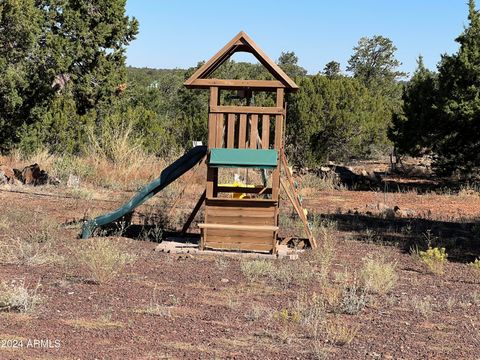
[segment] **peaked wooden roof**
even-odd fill
[[[265,89],[284,88],[288,91],[297,91],[298,87],[292,79],[273,61],[268,57],[246,33],[241,31],[217,53],[194,73],[189,79],[184,82],[184,85],[190,88],[206,88],[210,86],[217,86],[229,88],[254,88]],[[235,80],[207,79],[214,71],[232,56],[235,52],[248,52],[253,54],[257,59],[272,75],[277,81],[263,80]]]

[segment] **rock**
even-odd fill
[[[0,171],[0,185],[5,184],[7,184],[8,183],[8,179],[5,175],[3,171]]]
[[[48,183],[51,185],[59,185],[61,182],[61,180],[57,178],[52,176],[48,176]]]
[[[410,209],[401,209],[397,206],[394,207],[395,215],[396,216],[402,218],[408,218],[415,217],[416,214],[415,211],[414,211]]]
[[[221,280],[222,283],[228,283],[229,281],[229,279],[223,278]]]
[[[80,179],[79,177],[72,174],[69,174],[69,177],[67,183],[67,187],[69,187],[78,188],[80,184]]]
[[[21,174],[23,179],[23,183],[27,185],[42,185],[47,183],[48,181],[48,175],[45,171],[40,169],[40,167],[36,162],[35,164],[27,166],[23,169]]]
[[[58,185],[60,182],[60,180],[54,177],[50,177],[46,171],[40,169],[40,166],[36,163],[25,167],[24,166],[23,170],[16,169],[12,169],[14,176],[14,178],[24,184],[37,186],[38,185],[43,185],[49,183],[49,184]]]
[[[384,203],[380,202],[378,203],[377,203],[376,207],[378,208],[376,209],[382,212],[387,210],[391,208],[389,207]]]
[[[288,254],[288,246],[286,245],[277,245],[277,256],[280,258],[286,257]]]
[[[0,184],[3,183],[6,183],[13,184],[15,179],[15,174],[14,169],[11,168],[5,165],[1,165],[0,168]]]

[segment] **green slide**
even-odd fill
[[[143,188],[128,202],[116,210],[85,222],[83,226],[81,238],[86,239],[90,237],[96,228],[116,221],[127,214],[131,212],[137,207],[142,204],[197,164],[207,153],[207,146],[196,146],[174,162],[162,171],[160,177],[150,183]]]

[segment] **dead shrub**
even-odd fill
[[[23,280],[17,281],[16,279],[9,282],[0,281],[0,311],[11,312],[31,312],[41,301],[41,299],[37,292],[40,285],[38,284],[35,288],[31,289],[26,287]]]

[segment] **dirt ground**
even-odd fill
[[[341,190],[318,191],[313,189],[304,190],[305,205],[325,221],[335,222],[334,257],[325,282],[319,277],[322,255],[310,250],[300,253],[299,260],[272,260],[275,276],[248,276],[245,263],[254,261],[237,257],[195,255],[183,256],[154,252],[156,243],[148,240],[115,236],[103,239],[114,242],[134,258],[110,281],[98,284],[91,280],[88,270],[77,260],[82,249],[77,220],[115,208],[133,193],[86,189],[74,192],[64,187],[2,186],[0,190],[0,243],[7,244],[46,234],[45,243],[51,242],[52,247],[38,248],[34,255],[51,255],[50,261],[31,261],[25,256],[17,261],[0,263],[0,280],[22,282],[41,299],[34,309],[24,312],[0,311],[0,359],[369,359],[480,359],[480,274],[466,264],[479,256],[479,231],[476,223],[480,213],[480,196],[407,192],[389,193]],[[353,293],[356,297],[365,296],[364,303],[358,311],[336,311],[333,306],[318,306],[317,298],[325,294],[325,283],[333,290],[343,274],[359,275],[368,256],[394,263],[397,279],[392,289],[385,294]],[[442,275],[435,275],[407,251],[414,245],[424,245],[427,240],[446,248],[450,258]],[[138,211],[145,214],[156,205],[165,215],[165,205],[173,202],[174,197],[160,198]],[[189,209],[197,196],[193,194],[182,201],[180,208]],[[405,212],[401,216],[389,216],[388,209],[396,207]],[[318,307],[317,323],[307,320],[313,317],[311,310]],[[283,208],[286,215],[292,212],[285,201]]]

